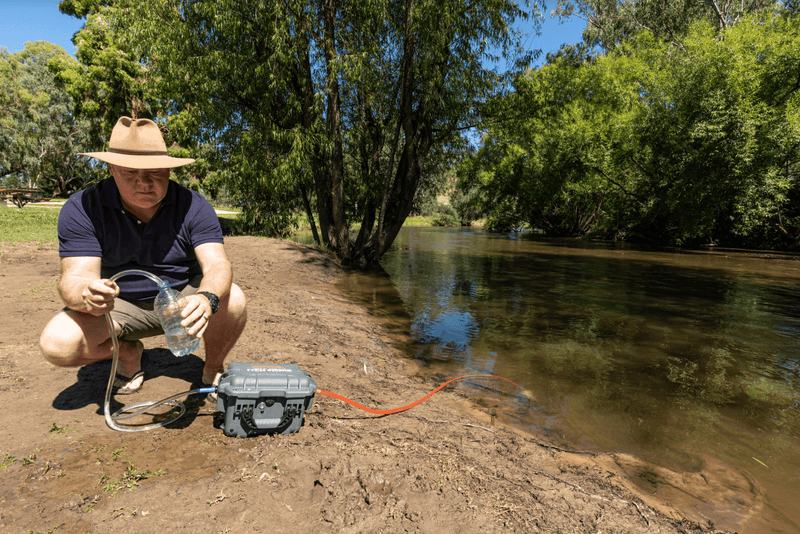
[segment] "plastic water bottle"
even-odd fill
[[[187,303],[186,298],[180,293],[171,288],[169,282],[162,281],[158,285],[159,292],[154,300],[154,310],[160,321],[163,329],[171,352],[176,356],[184,356],[193,352],[199,348],[201,340],[195,336],[189,335],[184,327],[180,323],[183,319],[180,315]]]

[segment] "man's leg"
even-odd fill
[[[246,323],[246,300],[243,292],[236,284],[232,284],[230,292],[221,299],[219,310],[209,320],[209,324],[203,336],[206,356],[202,379],[203,383],[209,384],[216,379],[216,374],[224,371],[224,360],[239,338]]]
[[[45,328],[40,337],[40,347],[46,360],[55,365],[66,367],[79,367],[98,361],[113,358],[113,346],[105,316],[96,316],[71,310],[64,310],[54,317]],[[120,341],[119,346],[118,371],[125,376],[131,377],[140,370],[140,364],[143,347],[141,341]],[[122,331],[120,326],[115,320],[114,325],[117,335]]]

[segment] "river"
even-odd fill
[[[530,234],[489,234],[478,229],[405,228],[381,263],[389,277],[353,274],[342,284],[373,303],[382,316],[412,338],[407,354],[442,378],[480,372],[503,376],[520,384],[526,393],[481,379],[464,386],[509,422],[574,449],[625,452],[684,476],[720,477],[716,486],[699,487],[691,502],[696,516],[709,518],[717,527],[745,533],[768,532],[800,533],[800,305],[800,255],[713,249],[698,251],[647,248],[628,244],[547,239]],[[725,486],[724,497],[702,494],[720,485]]]

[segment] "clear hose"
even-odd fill
[[[149,430],[167,425],[177,420],[184,414],[186,409],[183,403],[176,401],[177,398],[194,394],[202,394],[215,392],[217,387],[199,388],[174,395],[156,402],[148,401],[124,407],[112,414],[110,410],[110,405],[117,369],[119,353],[119,344],[111,315],[105,314],[113,347],[113,354],[110,373],[104,403],[104,415],[108,426],[116,431],[131,432]],[[117,422],[144,414],[150,410],[162,405],[171,406],[179,410],[176,414],[167,419],[153,424],[142,426],[121,426]],[[142,270],[126,270],[111,276],[110,282],[127,275],[137,275],[146,277],[152,280],[158,285],[162,284],[162,280],[157,276]]]

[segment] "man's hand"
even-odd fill
[[[181,322],[181,325],[187,328],[187,332],[191,335],[201,338],[208,325],[212,311],[208,298],[202,295],[193,294],[186,297],[187,304],[180,314],[184,318]]]
[[[103,315],[113,310],[114,306],[114,302],[120,291],[116,283],[107,279],[97,279],[89,282],[81,293],[81,296],[84,307],[83,311],[92,315],[97,316]]]

